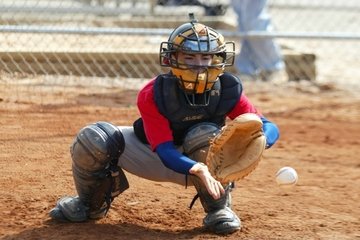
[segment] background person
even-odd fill
[[[237,69],[241,75],[241,79],[246,80],[253,80],[260,79],[266,81],[276,82],[280,83],[288,80],[288,77],[285,71],[285,64],[278,44],[273,38],[269,37],[263,38],[264,37],[255,38],[241,38],[241,45],[240,54],[237,56],[235,64]],[[237,15],[238,23],[238,32],[245,34],[249,32],[265,32],[269,33],[273,31],[273,27],[270,16],[268,12],[268,4],[267,0],[232,0],[232,6]]]

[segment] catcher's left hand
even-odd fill
[[[209,170],[214,177],[219,181],[224,184],[242,179],[254,170],[258,164],[261,158],[266,145],[266,138],[264,135],[262,128],[262,120],[255,114],[247,113],[239,116],[225,126],[223,128],[219,134],[211,141],[210,146],[206,160]]]

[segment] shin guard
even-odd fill
[[[121,131],[115,126],[106,122],[98,122],[87,126],[80,130],[73,143],[70,149],[72,160],[72,168],[74,180],[79,199],[83,204],[87,210],[87,216],[92,219],[100,218],[106,215],[114,198],[129,187],[126,177],[122,169],[117,166],[118,160],[125,147],[125,142]]]

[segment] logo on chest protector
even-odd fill
[[[199,115],[187,116],[182,119],[182,121],[189,121],[198,120],[203,118],[203,115],[201,114]]]

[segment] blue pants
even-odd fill
[[[253,38],[249,39],[242,39],[241,44],[241,48],[239,56],[237,56],[235,64],[240,73],[251,75],[257,75],[262,71],[272,71],[284,69],[285,65],[278,44],[271,38]],[[267,11],[267,0],[232,0],[232,5],[234,10],[238,16],[238,32],[245,33],[250,31],[271,32],[273,29],[270,16]]]

